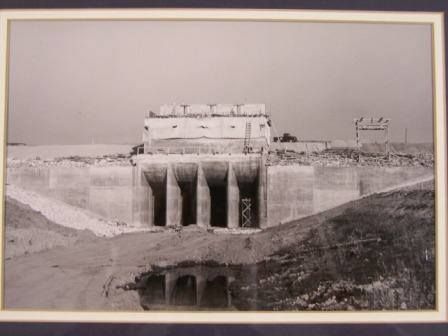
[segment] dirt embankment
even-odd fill
[[[62,247],[71,246],[81,242],[89,242],[96,239],[94,234],[88,230],[77,230],[59,225],[51,221],[40,213],[35,211],[28,206],[18,202],[15,200],[7,197],[5,207],[5,239],[6,243],[5,256],[6,260],[22,255],[26,255],[41,251],[48,250],[57,247]]]
[[[150,230],[132,226],[126,223],[114,220],[107,220],[88,210],[70,205],[62,201],[47,197],[35,192],[23,189],[14,185],[6,185],[6,193],[8,197],[28,206],[38,213],[43,215],[51,221],[65,227],[77,230],[89,230],[99,237],[110,237],[124,233],[145,231]]]

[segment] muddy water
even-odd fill
[[[370,310],[432,309],[434,304],[434,279],[431,273],[434,267],[432,256],[422,255],[417,266],[413,256],[375,254],[377,258],[371,258],[373,252],[380,248],[384,248],[384,241],[369,241],[363,248],[357,245],[334,249],[278,254],[263,262],[254,265],[220,266],[210,266],[198,265],[163,268],[141,275],[136,282],[127,288],[138,291],[141,306],[146,310],[240,310],[244,311],[263,310]]]
[[[127,287],[138,291],[143,309],[194,310],[294,310],[422,310],[435,308],[435,229],[434,204],[435,194],[431,183],[427,189],[405,190],[377,195],[358,201],[356,207],[347,208],[339,215],[329,218],[310,230],[304,239],[283,248],[256,265],[203,265],[184,263],[168,268],[154,268],[151,273],[143,274]]]
[[[257,273],[258,265],[244,266],[214,266],[194,265],[185,267],[183,266],[158,270],[141,275],[137,280],[136,283],[131,285],[129,289],[137,290],[140,298],[140,305],[146,310],[239,310],[242,308],[240,304],[235,305],[233,291],[235,286],[234,282],[237,281],[237,287],[243,281],[257,282]],[[256,289],[249,294],[256,299]],[[257,307],[249,304],[250,308],[256,309]],[[248,301],[252,300],[248,297]]]

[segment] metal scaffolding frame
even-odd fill
[[[252,208],[252,200],[249,198],[243,198],[242,200],[241,198],[241,203],[242,227],[244,228],[251,227],[252,223],[252,216],[251,212]]]
[[[385,150],[388,155],[390,150],[389,143],[389,130],[388,132],[389,124],[391,119],[381,117],[377,118],[369,117],[370,118],[362,117],[360,118],[355,118],[354,121],[355,127],[356,145],[359,150],[361,144],[360,135],[360,131],[384,131],[384,136]]]

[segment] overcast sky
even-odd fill
[[[11,27],[8,138],[9,142],[24,142],[30,144],[132,143],[140,142],[145,112],[151,110],[158,111],[160,105],[167,103],[265,103],[271,113],[276,133],[291,132],[301,139],[354,139],[353,118],[360,116],[382,116],[391,118],[391,137],[393,141],[404,141],[404,128],[408,127],[408,142],[432,142],[431,25],[315,23],[243,22],[83,21],[13,22]]]

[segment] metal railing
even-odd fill
[[[175,147],[171,146],[157,146],[150,148],[145,151],[144,147],[139,147],[137,151],[137,155],[148,154],[199,154],[230,154],[228,155],[243,153],[244,151],[244,145],[242,144],[238,146],[230,146],[226,148],[225,147],[217,149],[216,145],[194,146]],[[263,146],[260,146],[245,154],[255,154],[263,152]]]

